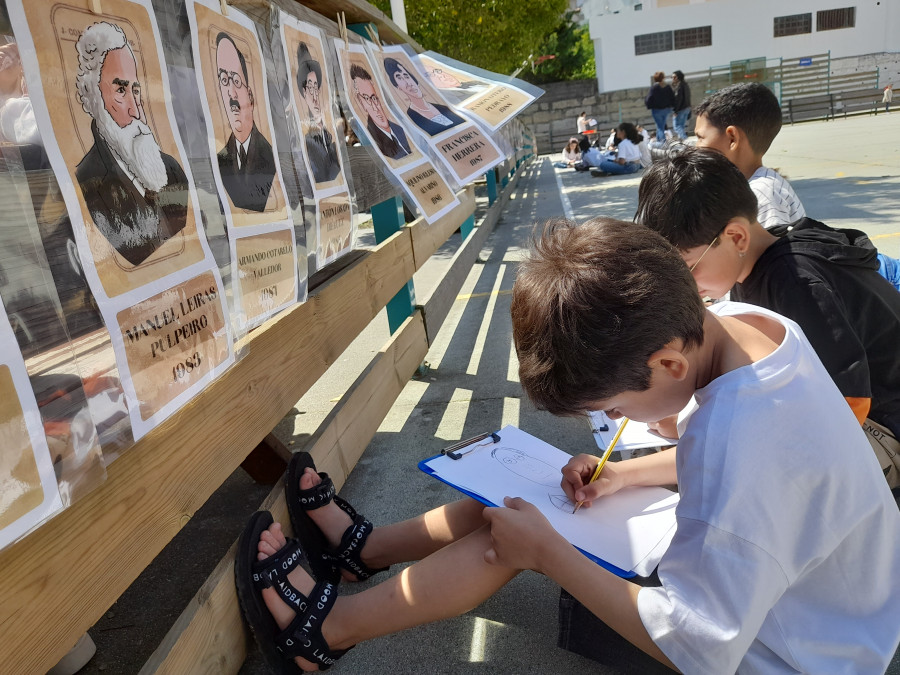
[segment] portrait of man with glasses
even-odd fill
[[[297,81],[304,118],[301,125],[308,161],[313,174],[313,181],[317,184],[326,183],[335,179],[340,171],[340,162],[334,139],[325,122],[324,108],[327,104],[327,94],[319,61],[313,58],[306,43],[301,41],[297,50],[298,67]]]
[[[349,76],[352,82],[355,95],[359,104],[367,114],[366,127],[370,135],[382,154],[391,159],[397,160],[403,158],[412,153],[410,145],[403,128],[390,120],[381,97],[376,87],[371,74],[363,67],[355,63],[350,66]]]
[[[232,132],[224,147],[217,153],[218,163],[223,184],[228,195],[235,207],[262,213],[266,208],[276,171],[274,155],[271,144],[258,129],[254,120],[255,97],[249,83],[246,59],[228,33],[220,32],[216,39],[216,65],[219,90],[226,117]]]

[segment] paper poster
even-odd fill
[[[298,300],[297,255],[294,243],[292,222],[280,170],[277,146],[271,121],[265,68],[262,59],[262,52],[252,20],[236,9],[230,7],[227,18],[222,15],[220,2],[212,0],[196,0],[187,4],[193,42],[194,69],[208,131],[208,145],[218,192],[224,208],[231,251],[233,277],[236,281],[235,303],[241,326],[251,327]],[[260,274],[268,278],[262,284]],[[274,239],[281,243],[272,247]]]
[[[71,220],[80,262],[109,331],[136,440],[190,399],[234,360],[233,341],[221,278],[203,232],[194,185],[173,112],[159,32],[149,0],[103,0],[103,14],[92,13],[88,0],[9,0],[8,11],[18,42],[36,120]]]
[[[428,157],[424,154],[403,125],[390,111],[386,103],[385,94],[374,72],[375,67],[363,46],[355,44],[348,45],[342,40],[333,38],[333,45],[338,56],[345,102],[358,122],[360,132],[376,150],[385,163],[387,170],[397,178],[407,195],[421,210],[427,222],[433,222],[448,212],[459,203],[454,191]]]
[[[344,141],[337,132],[334,117],[334,97],[331,79],[330,53],[326,53],[324,38],[318,28],[281,11],[281,37],[290,83],[292,107],[297,118],[301,136],[304,161],[317,204],[316,218],[318,250],[317,259],[320,268],[352,249],[355,236],[352,213],[352,203],[341,155],[337,144]]]
[[[37,405],[22,357],[3,305],[0,300],[0,397],[0,549],[13,542],[63,507]]]
[[[529,85],[523,82],[520,87],[503,81],[489,78],[486,72],[480,71],[480,76],[458,67],[464,65],[434,52],[427,52],[415,56],[416,64],[429,83],[483,124],[491,131],[495,131],[522,111],[540,95],[528,92],[524,87]]]
[[[404,114],[408,121],[407,127],[416,131],[420,138],[432,148],[450,174],[459,185],[464,185],[474,180],[503,160],[503,154],[490,135],[460,112],[454,109],[417,69],[404,44],[380,48],[372,47],[371,54],[381,68],[380,77],[384,80],[395,105]]]

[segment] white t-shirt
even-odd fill
[[[635,161],[639,161],[641,157],[640,151],[636,145],[627,139],[622,139],[618,145],[617,158],[619,159],[623,159],[627,162]]]
[[[586,117],[579,116],[577,119],[577,129],[578,133],[583,133],[587,129],[588,125],[588,121]]]
[[[777,319],[786,329],[785,338],[773,353],[750,365],[726,373],[695,393],[696,406],[679,422],[680,438],[676,451],[680,502],[676,509],[677,531],[657,570],[663,586],[639,590],[638,608],[642,622],[657,645],[683,673],[822,673],[883,674],[900,641],[900,514],[862,429],[796,323],[767,310],[741,303],[721,302],[709,309],[720,316],[755,313]]]
[[[749,179],[750,186],[757,198],[758,204],[758,221],[767,229],[780,224],[788,224],[807,216],[804,207],[788,181],[777,172],[765,167],[759,167]]]
[[[642,168],[647,168],[651,166],[652,162],[652,157],[649,145],[649,142],[646,138],[637,145],[640,153],[640,160]]]

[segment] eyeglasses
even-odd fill
[[[320,92],[320,87],[319,83],[315,82],[307,82],[303,84],[303,89],[312,95],[316,95]]]
[[[239,74],[235,72],[230,73],[224,70],[219,70],[219,78],[220,86],[225,87],[229,86],[229,81],[236,89],[240,89],[245,86]]]
[[[719,234],[716,236],[690,268],[691,274],[695,270],[703,258],[712,247],[717,243]]]
[[[380,107],[380,100],[377,94],[367,95],[359,93],[357,94],[363,102],[371,105]]]

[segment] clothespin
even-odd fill
[[[103,13],[102,11],[101,0],[89,0],[89,6],[91,13],[99,15]]]
[[[220,10],[223,16],[228,16],[228,0],[220,0]]]
[[[366,31],[370,39],[377,47],[379,51],[383,51],[383,47],[379,37],[376,31],[371,24],[366,24]]]
[[[341,12],[337,14],[337,21],[341,38],[345,45],[346,48],[350,45],[347,33],[347,27],[345,13]]]

